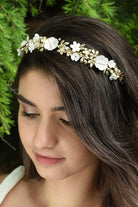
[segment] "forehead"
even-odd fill
[[[47,103],[51,101],[52,103],[52,101],[58,104],[61,104],[61,96],[56,82],[54,77],[50,75],[51,76],[47,76],[44,72],[33,70],[31,70],[22,76],[19,81],[19,86],[18,93],[20,94],[29,100],[35,103],[43,102]]]

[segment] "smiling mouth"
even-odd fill
[[[58,158],[43,156],[36,153],[35,154],[36,159],[40,164],[49,166],[52,165],[56,164],[64,160],[66,158]]]

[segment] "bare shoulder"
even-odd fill
[[[4,200],[1,207],[7,207],[14,206],[14,207],[18,206],[22,206],[22,197],[26,198],[24,197],[25,195],[25,182],[22,180],[18,182],[7,195]]]
[[[31,186],[31,188],[35,189],[35,183],[29,180],[30,181],[24,181],[22,178],[22,180],[18,182],[14,188],[9,192],[2,204],[1,207],[10,207],[12,206],[17,207],[21,206],[20,207],[24,206],[29,207],[35,207],[35,204],[31,201],[33,200],[31,194],[30,188],[27,186]]]

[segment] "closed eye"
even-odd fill
[[[61,122],[66,126],[71,126],[71,122],[63,119],[61,118],[60,117]]]
[[[24,112],[23,110],[22,115],[31,119],[35,118],[40,115],[37,113],[27,113],[25,110]],[[63,125],[67,126],[71,126],[71,122],[64,119],[60,118],[60,122],[61,121]]]
[[[34,118],[40,114],[34,113],[28,113],[24,111],[23,110],[22,115],[33,119]]]

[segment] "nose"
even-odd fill
[[[53,148],[57,145],[58,141],[57,136],[55,130],[56,130],[53,124],[51,123],[53,122],[47,121],[40,121],[40,122],[37,127],[35,134],[33,138],[34,146],[38,149],[49,148]]]

